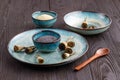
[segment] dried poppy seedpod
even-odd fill
[[[87,28],[88,24],[87,26],[87,23],[83,22],[82,25],[81,25],[83,29]]]
[[[29,54],[29,53],[33,53],[36,49],[36,47],[34,46],[29,46],[31,47],[26,47],[25,52]]]
[[[72,54],[73,52],[72,48],[68,47],[65,49],[65,53],[67,53]]]
[[[83,29],[88,27],[88,26],[86,22],[87,17],[86,19],[85,17],[85,19],[81,26]]]
[[[62,53],[62,58],[65,59],[71,56],[70,55],[69,53],[64,53],[63,55]]]
[[[25,48],[26,47],[20,46],[15,45],[14,47],[14,51],[17,52],[23,51]]]
[[[71,41],[67,42],[67,45],[70,47],[74,47],[75,46],[75,42]]]
[[[89,29],[95,29],[95,26],[89,26]]]
[[[65,42],[63,42],[59,44],[59,49],[61,50],[65,50],[67,47],[67,43]]]
[[[75,46],[75,42],[72,41],[74,37],[72,36],[70,36],[66,41],[59,44],[59,48],[60,50],[64,50],[69,47],[74,47]]]
[[[69,55],[71,56],[75,54],[75,52],[73,52]]]
[[[35,56],[37,57],[37,62],[41,64],[42,63],[44,63],[44,59],[40,56],[39,55]]]

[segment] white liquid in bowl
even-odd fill
[[[37,16],[36,19],[41,20],[48,20],[53,19],[53,16],[47,14],[44,14]]]

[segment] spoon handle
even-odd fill
[[[90,58],[79,65],[75,67],[75,71],[76,69],[77,71],[81,69],[94,60],[100,56],[94,55],[91,57]]]

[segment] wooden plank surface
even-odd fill
[[[120,80],[120,29],[120,1],[118,0],[1,0],[0,3],[0,50],[0,80]],[[112,19],[112,21],[111,28],[105,32],[101,34],[92,36],[84,36],[88,41],[90,47],[87,53],[82,57],[73,63],[58,67],[50,68],[41,68],[28,65],[19,62],[13,59],[9,54],[7,50],[7,45],[11,38],[17,34],[24,31],[31,29],[33,29],[37,26],[32,23],[31,15],[34,11],[38,11],[39,10],[49,10],[56,11],[58,14],[58,19],[56,23],[53,27],[56,28],[65,29],[69,30],[65,27],[65,24],[63,20],[64,15],[69,12],[78,10],[93,11],[102,12],[108,14]],[[77,72],[74,72],[73,69],[75,66],[79,64],[93,55],[96,50],[101,47],[107,47],[111,49],[110,55],[101,58],[94,61],[83,69]]]

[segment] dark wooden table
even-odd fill
[[[0,80],[120,80],[120,0],[1,0],[0,3]],[[58,14],[58,19],[55,25],[53,26],[54,28],[67,29],[63,20],[63,16],[67,13],[72,11],[81,10],[93,11],[102,12],[107,14],[111,17],[113,21],[109,30],[101,34],[93,36],[84,36],[88,41],[90,47],[87,53],[82,57],[76,61],[70,64],[65,65],[57,67],[47,68],[41,68],[28,65],[19,62],[14,59],[10,56],[8,51],[7,48],[8,43],[12,37],[19,33],[28,30],[33,29],[37,26],[32,23],[31,15],[34,11],[38,11],[39,10],[52,10],[57,12]],[[101,47],[106,47],[110,48],[111,51],[109,55],[105,57],[100,58],[94,61],[87,66],[83,69],[77,72],[74,72],[73,69],[75,66],[79,64],[93,55],[96,50]]]

